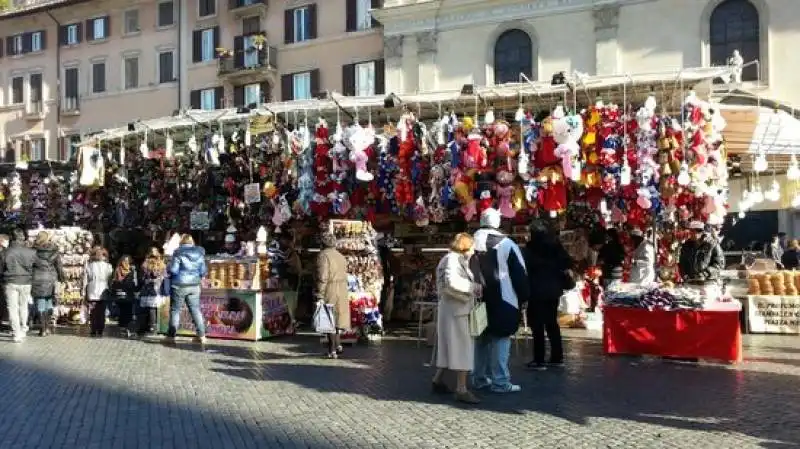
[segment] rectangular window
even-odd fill
[[[19,55],[23,54],[23,35],[16,35],[11,37],[12,41],[11,48],[11,55]]]
[[[159,53],[159,58],[158,62],[159,68],[159,83],[167,83],[175,81],[175,70],[174,55],[173,51],[165,51]]]
[[[31,33],[31,52],[37,52],[42,51],[43,47],[43,38],[42,33],[43,32],[40,31]]]
[[[253,104],[259,105],[261,102],[261,90],[259,84],[252,84],[244,86],[245,106]]]
[[[79,30],[77,24],[66,25],[65,36],[65,45],[75,45],[79,43]]]
[[[302,42],[310,39],[310,23],[311,15],[308,7],[302,7],[293,10],[294,43]]]
[[[29,93],[30,101],[31,105],[36,107],[40,106],[42,101],[43,97],[42,87],[43,81],[41,73],[30,74],[29,81]],[[40,107],[38,109],[34,108],[34,112],[40,112]]]
[[[216,102],[215,93],[216,89],[205,89],[200,91],[200,109],[205,110],[216,110]]]
[[[30,156],[29,161],[39,161],[44,160],[45,148],[45,138],[36,138],[30,140]]]
[[[199,17],[205,17],[212,16],[216,14],[216,0],[198,0],[198,13]]]
[[[215,38],[214,34],[215,32],[215,28],[210,28],[202,31],[201,36],[201,61],[212,61],[215,57]]]
[[[78,110],[79,84],[79,72],[77,67],[74,67],[65,69],[64,76],[64,105],[63,109],[67,111],[74,111]]]
[[[124,60],[124,89],[134,89],[139,87],[139,61],[138,57],[126,57]]]
[[[67,161],[71,160],[77,156],[77,152],[79,144],[82,140],[80,134],[72,134],[59,139],[59,159],[63,161]]]
[[[357,30],[367,30],[372,28],[372,17],[370,13],[371,6],[372,0],[356,0],[356,26]]]
[[[106,67],[105,62],[96,62],[92,64],[92,93],[102,93],[106,91]]]
[[[259,63],[259,52],[253,50],[255,43],[255,36],[252,35],[244,37],[244,58],[243,62],[245,68],[251,68],[258,67]]]
[[[158,27],[166,27],[174,25],[174,17],[175,7],[173,1],[165,1],[158,4],[158,20],[157,18]]]
[[[12,89],[11,100],[12,104],[22,104],[24,101],[24,79],[22,76],[12,77]]]
[[[106,32],[106,28],[107,20],[105,17],[93,19],[92,24],[92,28],[91,35],[93,40],[99,40],[107,38]]]
[[[260,32],[260,25],[261,21],[259,16],[254,16],[250,17],[242,18],[242,35],[246,35],[258,33]]]
[[[131,34],[136,33],[140,31],[139,18],[139,10],[129,10],[124,12],[124,20],[125,34]]]
[[[298,73],[293,75],[293,100],[306,100],[311,99],[311,72],[304,72],[302,73]]]
[[[371,96],[375,95],[375,62],[373,61],[356,64],[355,71],[355,94],[358,96]]]

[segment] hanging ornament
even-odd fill
[[[140,152],[142,156],[145,160],[149,158],[149,149],[147,145],[147,140],[148,134],[146,130],[145,131],[144,138],[140,145]]]
[[[625,186],[630,185],[631,181],[631,169],[628,163],[627,157],[623,157],[623,165],[620,172],[620,185]]]
[[[197,153],[198,148],[197,147],[197,143],[196,136],[192,135],[189,140],[187,144],[188,147],[191,153]]]
[[[792,153],[786,176],[788,180],[794,181],[800,179],[800,166],[798,166],[798,162],[795,155]]]
[[[171,160],[174,156],[174,142],[170,135],[169,134],[166,138],[165,147],[165,157],[169,160]]]
[[[245,132],[245,146],[249,146],[251,145],[252,137],[249,126],[248,127]]]
[[[489,108],[486,113],[485,115],[484,122],[486,125],[490,125],[494,123],[495,121],[495,117],[494,113],[493,108]]]
[[[754,163],[753,168],[756,173],[760,173],[766,171],[768,168],[768,162],[764,154],[760,153],[756,158]]]
[[[520,105],[515,114],[515,121],[520,122],[522,122],[525,118],[525,113],[524,108]]]
[[[679,174],[677,180],[678,184],[682,186],[687,186],[691,181],[689,173],[688,166],[684,161],[681,165]]]

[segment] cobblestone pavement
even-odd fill
[[[531,373],[523,368],[529,346],[522,342],[514,358],[513,375],[525,390],[514,396],[484,396],[483,404],[466,408],[429,393],[430,369],[423,366],[431,353],[410,341],[389,340],[349,350],[345,359],[327,360],[316,355],[321,348],[313,337],[254,343],[212,341],[205,351],[186,340],[171,348],[162,344],[109,338],[97,340],[63,334],[43,339],[31,337],[21,346],[0,339],[0,448],[18,449],[77,448],[314,448],[622,448],[798,448],[800,426],[800,337],[762,337],[747,339],[747,362],[736,367],[682,365],[658,360],[602,357],[598,339],[573,331],[568,338],[568,365],[565,369]]]

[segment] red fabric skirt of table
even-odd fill
[[[605,354],[649,355],[682,358],[712,359],[737,362],[742,360],[742,340],[738,311],[714,311],[692,310],[662,311],[620,307],[604,307],[603,312],[603,345]]]

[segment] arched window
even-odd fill
[[[530,78],[534,80],[533,67],[533,45],[530,36],[524,31],[517,29],[514,29],[503,32],[498,38],[495,44],[494,51],[494,66],[495,84],[500,84],[514,82],[519,82],[519,74],[523,73]]]
[[[739,51],[745,63],[760,59],[760,24],[758,11],[749,0],[726,0],[717,6],[713,11],[710,18],[710,57],[712,65],[718,66],[725,65],[735,50]],[[758,79],[758,66],[754,64],[744,68],[742,74],[742,81],[753,81]]]

